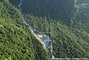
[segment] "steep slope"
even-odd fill
[[[88,34],[89,32],[89,27],[88,29],[89,23],[89,0],[77,0],[76,5],[75,3],[75,7],[74,10],[75,8],[73,15],[72,14],[70,21],[71,19],[71,24],[70,25],[75,28],[77,28],[81,30],[85,30]]]
[[[44,49],[42,45],[34,36],[27,25],[26,25],[22,19],[22,17],[19,12],[19,10],[12,5],[11,4],[8,0],[0,0],[0,60],[4,60],[6,59],[10,60],[8,59],[15,60],[49,60],[49,56],[47,51]]]
[[[25,17],[27,21],[32,26],[37,30],[41,32],[50,32],[51,31],[52,32],[52,36],[51,37],[52,40],[53,40],[53,53],[55,58],[89,58],[89,35],[87,31],[89,31],[88,29],[85,28],[85,26],[88,28],[89,25],[88,25],[88,19],[86,19],[86,21],[84,20],[85,17],[89,18],[87,16],[88,16],[88,14],[85,14],[85,16],[80,16],[81,14],[80,13],[82,13],[83,14],[88,11],[88,8],[86,8],[85,12],[82,12],[80,11],[80,13],[78,11],[77,9],[79,9],[77,8],[77,9],[74,7],[77,2],[77,0],[67,0],[67,1],[64,1],[64,0],[52,0],[50,1],[50,0],[48,0],[46,1],[46,0],[23,0],[23,5],[22,8],[23,8],[23,14]],[[51,11],[52,9],[55,9],[55,10]],[[81,18],[81,19],[78,19],[78,18]],[[87,23],[87,26],[86,26],[86,23]],[[56,12],[55,14],[54,12]],[[83,19],[83,21],[81,19]],[[80,17],[77,16],[80,16]],[[81,21],[82,21],[82,24]],[[86,23],[83,22],[86,22]],[[52,27],[52,28],[49,28]],[[55,7],[53,8],[53,7]],[[56,8],[56,9],[55,9]],[[59,12],[60,12],[60,13]],[[78,13],[78,14],[77,14]],[[85,26],[84,25],[85,25]]]
[[[61,21],[63,21],[65,24],[68,24],[70,21],[68,20],[72,14],[72,10],[73,10],[74,4],[73,0],[68,0],[68,1],[67,0],[65,1],[65,0],[23,0],[24,3],[23,3],[22,8],[23,8],[23,12],[27,14],[29,13],[37,17],[49,17],[50,16],[50,18],[57,20],[61,19]],[[64,21],[66,21],[65,23]],[[65,19],[67,19],[65,20]],[[68,8],[69,7],[69,8]],[[66,20],[67,20],[67,21]]]

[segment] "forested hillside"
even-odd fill
[[[89,6],[88,6],[85,8],[82,3],[86,3],[86,1],[88,2],[88,0],[82,0],[78,1],[80,0],[23,0],[22,10],[23,14],[25,17],[28,23],[32,26],[37,30],[41,32],[47,32],[51,31],[52,33],[52,37],[51,38],[53,41],[53,53],[55,58],[89,58],[89,36],[88,32],[89,32],[88,28],[89,24],[87,23],[89,23],[88,19],[89,19],[88,15],[89,17],[88,9],[89,11]],[[76,4],[80,4],[78,8],[75,7]],[[50,28],[50,26],[52,26],[52,31]]]
[[[50,37],[53,42],[53,56],[56,58],[89,58],[89,27],[88,29],[89,23],[89,0],[22,0],[23,2],[21,7],[22,9],[22,14],[25,18],[28,23],[37,31],[34,32],[42,32],[46,33],[47,32],[51,32]],[[32,33],[28,26],[27,26],[23,20],[23,18],[20,14],[20,13],[18,6],[19,2],[20,4],[20,0],[0,0],[0,60],[50,60],[49,56],[50,56],[47,50],[43,48],[42,44],[40,43]]]
[[[29,13],[37,17],[49,17],[49,15],[51,19],[52,18],[58,20],[59,18],[62,19],[63,22],[66,20],[64,19],[68,20],[71,15],[72,15],[72,11],[74,3],[73,0],[50,0],[52,1],[48,0],[23,0],[24,2],[22,6],[23,10],[24,13],[29,14]],[[68,22],[70,21],[66,21],[65,25],[66,24],[70,23]],[[68,7],[69,7],[69,8],[68,9]]]
[[[49,60],[49,55],[47,51],[48,50],[45,50],[40,42],[36,39],[32,33],[29,28],[24,22],[21,15],[20,14],[19,10],[16,8],[18,4],[19,2],[20,4],[19,0],[13,0],[9,2],[9,0],[0,0],[0,60]],[[12,3],[14,4],[11,4]]]
[[[71,20],[70,26],[77,28],[84,31],[85,30],[88,34],[89,32],[89,27],[88,29],[89,23],[89,0],[77,0],[77,3],[76,1],[75,6],[78,6],[78,8],[75,7],[75,9],[73,15],[72,15],[70,20]]]

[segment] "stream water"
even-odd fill
[[[45,45],[45,49],[46,47],[50,53],[51,52],[50,55],[52,59],[53,53],[53,44],[51,39],[50,41],[50,37],[47,35],[42,35],[44,34],[39,35],[34,32],[35,28],[34,30],[33,27],[29,24],[27,22],[24,17],[23,15],[23,18],[24,22],[28,25],[33,34],[39,39],[40,39],[40,43],[41,42]],[[22,15],[22,11],[21,6],[23,2],[23,0],[20,0],[20,5],[19,3],[18,7],[20,11],[21,16]],[[51,41],[51,51],[49,49],[49,44]]]

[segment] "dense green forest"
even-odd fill
[[[24,22],[21,15],[20,14],[19,10],[17,8],[18,3],[20,3],[19,0],[10,0],[10,1],[9,3],[9,0],[0,0],[0,60],[49,60],[49,55],[48,51],[44,49],[42,45],[34,36],[29,28]],[[11,4],[13,2],[15,3]]]
[[[51,36],[50,37],[53,41],[53,54],[55,58],[89,58],[89,27],[88,29],[89,23],[89,5],[88,6],[81,6],[85,4],[81,4],[83,3],[89,3],[89,0],[23,0],[22,6],[22,14],[25,18],[28,23],[34,28],[38,31],[41,32],[51,32]],[[28,26],[24,22],[19,10],[18,5],[20,2],[20,0],[0,0],[0,60],[50,60],[49,56],[50,56],[47,50],[43,48],[43,46],[36,38],[32,33]],[[78,7],[75,7],[76,6]]]
[[[25,14],[29,14],[29,13],[37,17],[48,17],[58,20],[60,19],[58,18],[62,19],[63,22],[66,20],[64,19],[68,20],[69,18],[72,14],[73,4],[74,4],[73,0],[65,0],[67,1],[63,0],[50,0],[52,1],[48,0],[23,0],[24,2],[22,6],[23,11]],[[67,22],[64,24],[67,24],[71,21],[65,21]],[[69,7],[71,8],[68,8]]]
[[[23,0],[22,10],[23,14],[25,17],[28,23],[37,30],[41,32],[49,32],[51,30],[52,34],[51,40],[52,38],[53,42],[53,53],[55,58],[89,58],[89,27],[88,29],[89,23],[89,5],[87,8],[83,8],[81,5],[79,8],[73,7],[77,4],[83,5],[82,4],[82,3],[86,3],[86,2],[88,3],[89,1],[87,0],[50,0],[52,1],[48,0]],[[52,26],[52,31],[50,28],[50,26]]]

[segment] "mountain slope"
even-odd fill
[[[59,19],[64,22],[65,24],[68,24],[70,21],[66,21],[66,20],[68,20],[69,18],[72,15],[72,10],[73,10],[74,3],[73,0],[68,0],[68,1],[66,0],[66,1],[65,0],[51,0],[51,1],[50,0],[23,0],[24,3],[23,2],[22,8],[24,13],[28,14],[29,13],[37,17],[47,17],[50,16],[50,18],[55,19],[55,20],[59,20]],[[64,21],[66,21],[65,23]],[[70,7],[68,8],[68,7]],[[65,19],[67,19],[65,20]]]
[[[78,6],[74,8],[74,10],[73,15],[72,15],[70,20],[71,20],[70,26],[75,27],[73,28],[77,28],[81,30],[85,30],[88,34],[89,32],[89,27],[88,29],[89,23],[89,1],[87,0],[77,0],[77,3],[76,1],[75,6]]]
[[[49,60],[48,52],[44,49],[42,45],[34,36],[31,32],[29,28],[24,22],[22,19],[22,17],[19,12],[19,10],[12,5],[11,4],[8,0],[0,0],[0,60],[4,60],[6,59],[10,60],[8,59],[15,60]]]
[[[88,14],[85,14],[85,16],[79,16],[81,15],[80,13],[84,14],[84,13],[88,11],[88,8],[86,8],[85,12],[82,12],[78,9],[78,10],[74,7],[77,2],[77,0],[70,0],[66,1],[62,0],[50,0],[52,1],[48,0],[47,1],[45,0],[38,0],[40,1],[34,0],[23,0],[23,3],[22,8],[23,14],[25,17],[28,23],[32,26],[37,30],[41,32],[47,32],[51,31],[52,32],[52,36],[51,37],[53,41],[53,53],[55,58],[89,58],[89,35],[87,31],[89,31],[89,30],[85,28],[86,27],[88,28],[89,25],[88,24],[89,23],[87,18],[85,22],[84,18],[86,17],[89,18],[86,16],[89,16]],[[51,11],[53,9],[55,9],[53,7],[57,8],[55,10]],[[54,13],[55,11],[56,10],[56,13]],[[52,28],[49,27],[53,26],[52,27]],[[80,12],[78,12],[79,10]],[[87,23],[87,26],[86,24]]]

